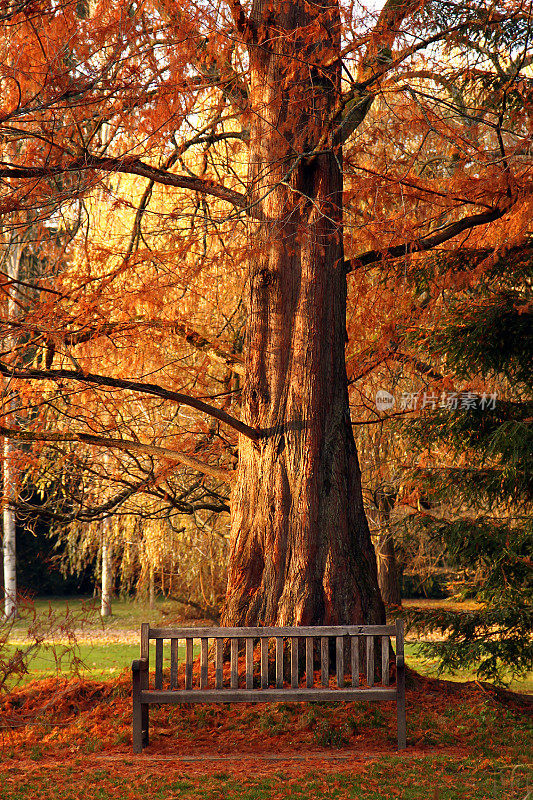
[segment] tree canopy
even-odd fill
[[[524,0],[497,2],[387,0],[377,12],[350,2],[297,0],[208,3],[12,0],[1,12],[0,203],[4,264],[17,248],[21,271],[4,268],[3,350],[0,365],[7,400],[1,434],[22,444],[8,456],[53,503],[59,521],[89,520],[122,510],[140,515],[200,514],[203,523],[231,506],[231,548],[225,620],[236,623],[378,622],[384,617],[367,521],[349,407],[368,406],[372,380],[401,368],[424,374],[424,361],[400,334],[414,322],[435,325],[446,310],[446,291],[471,286],[506,253],[522,246],[531,229],[531,3]]]

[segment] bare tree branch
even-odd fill
[[[457,221],[450,223],[427,237],[386,248],[382,250],[371,250],[345,261],[345,268],[347,273],[364,266],[372,264],[388,258],[404,257],[414,253],[428,251],[472,228],[492,222],[501,218],[509,211],[509,206],[502,208],[497,208],[481,213],[469,216]]]
[[[52,381],[69,380],[105,387],[124,389],[143,394],[155,396],[194,408],[226,424],[253,441],[258,441],[261,437],[261,432],[249,426],[225,412],[198,399],[164,388],[159,385],[134,381],[89,373],[84,373],[72,370],[58,369],[41,370],[37,369],[17,369],[0,362],[0,374],[9,377],[24,380],[48,380]]]
[[[190,190],[204,194],[211,195],[230,203],[239,208],[247,208],[249,204],[248,197],[236,191],[225,187],[211,180],[183,175],[177,175],[167,170],[151,166],[136,157],[115,158],[111,157],[101,157],[91,154],[87,154],[64,165],[35,167],[31,166],[21,166],[6,162],[0,160],[0,178],[33,179],[52,177],[56,175],[89,170],[99,170],[107,172],[139,175],[157,183]]]
[[[115,323],[111,322],[94,328],[90,327],[85,327],[76,331],[46,330],[19,320],[11,320],[0,316],[0,324],[29,332],[49,345],[54,345],[57,350],[58,343],[67,346],[76,346],[96,339],[102,336],[110,336],[131,331],[137,331],[141,328],[166,330],[183,339],[191,346],[231,369],[239,375],[244,375],[244,358],[239,354],[229,352],[217,342],[208,339],[191,327],[181,322],[154,320],[147,320]]]
[[[185,466],[222,481],[228,482],[233,479],[233,472],[213,466],[173,449],[127,440],[111,438],[82,433],[59,431],[28,431],[0,426],[0,435],[10,439],[15,439],[19,441],[81,442],[90,445],[121,450],[162,457],[177,461]]]

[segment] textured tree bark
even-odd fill
[[[338,8],[334,0],[312,4],[299,0],[274,6],[255,0],[251,19],[257,33],[256,44],[250,47],[252,112],[249,177],[251,197],[262,218],[250,228],[250,285],[243,420],[264,432],[259,443],[240,437],[238,476],[232,502],[232,537],[224,624],[290,625],[384,622],[384,609],[378,588],[376,561],[362,502],[360,470],[350,421],[345,363],[346,281],[344,267],[342,219],[342,151],[323,133],[333,115],[340,87],[340,30]]]

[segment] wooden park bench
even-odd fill
[[[151,627],[147,622],[141,626],[141,658],[132,662],[133,694],[133,752],[138,753],[149,743],[149,705],[154,704],[241,702],[329,701],[396,701],[397,713],[398,749],[406,748],[406,728],[404,642],[403,621],[397,620],[395,625],[339,626],[306,627],[176,628]],[[396,657],[395,683],[390,685],[390,638],[394,638]],[[150,685],[149,661],[150,640],[155,640],[155,666],[152,689]],[[200,659],[199,674],[193,675],[193,642],[199,640]],[[163,671],[163,645],[166,640],[170,645],[170,671]],[[178,671],[179,640],[185,640],[185,670]],[[330,675],[330,646],[335,655],[335,677]],[[320,655],[320,681],[315,679],[315,656]],[[224,673],[224,651],[230,655],[229,672]],[[214,668],[209,682],[208,663],[210,652]],[[365,663],[365,676],[361,683],[360,666],[361,657]],[[377,667],[381,674],[379,683],[375,680]],[[302,675],[305,655],[305,682]]]

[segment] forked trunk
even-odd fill
[[[342,153],[330,136],[321,136],[333,117],[340,90],[340,26],[336,2],[308,3],[302,0],[276,5],[275,24],[263,0],[255,0],[252,14],[258,38],[250,50],[252,81],[252,120],[249,180],[251,196],[259,220],[251,226],[250,296],[249,304],[243,420],[264,432],[259,444],[240,437],[238,477],[232,504],[232,540],[224,623],[230,625],[383,623],[384,609],[379,592],[375,556],[363,507],[360,472],[350,419],[345,364],[346,285],[342,228]]]

